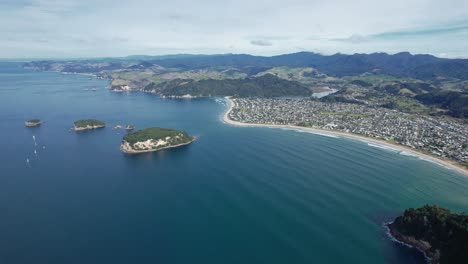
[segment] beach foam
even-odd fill
[[[450,162],[437,157],[432,157],[426,154],[415,151],[415,153],[410,149],[404,146],[393,146],[386,142],[379,143],[380,139],[366,138],[366,137],[350,133],[338,131],[325,131],[321,132],[321,129],[308,128],[289,125],[279,125],[257,124],[243,123],[235,121],[229,119],[228,115],[234,106],[234,102],[226,96],[224,101],[228,107],[228,110],[223,114],[222,121],[227,124],[236,126],[253,127],[258,127],[279,128],[285,130],[291,130],[302,133],[307,133],[336,138],[343,138],[360,141],[367,144],[368,146],[378,148],[398,154],[405,156],[409,156],[416,157],[421,160],[424,160],[451,170],[454,170],[463,174],[468,175],[468,170],[459,167]]]
[[[373,147],[382,149],[394,152],[400,152],[401,150],[399,149],[384,145],[380,144],[372,143],[367,143],[367,145]]]
[[[224,107],[227,103],[225,99],[215,99],[215,102],[221,105],[224,105]]]
[[[407,151],[402,151],[398,154],[405,156],[414,157],[421,159],[422,157],[419,155],[418,154]]]
[[[302,129],[298,128],[288,128],[284,127],[286,128],[281,128],[279,129],[285,130],[289,130],[301,133],[305,133],[318,135],[327,137],[336,138],[340,138],[339,136],[325,133],[323,133],[311,130],[306,128]]]

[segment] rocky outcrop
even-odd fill
[[[104,125],[88,125],[86,126],[80,127],[74,126],[74,131],[80,131],[96,129],[103,128],[106,126]]]
[[[25,124],[26,127],[33,127],[41,125],[43,123],[40,121],[33,121],[29,120],[31,121],[26,121]]]
[[[411,208],[406,210],[403,215],[396,218],[393,222],[387,225],[391,234],[394,238],[403,243],[414,247],[423,252],[431,264],[447,264],[468,263],[468,215],[451,213],[449,210],[434,206],[427,205],[416,209]]]
[[[153,128],[150,128],[142,130],[125,135],[120,147],[121,151],[131,154],[138,153],[151,152],[169,148],[173,148],[185,145],[192,143],[195,139],[194,137],[188,135],[186,132],[169,129]]]

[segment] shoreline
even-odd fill
[[[438,263],[440,256],[430,252],[431,247],[429,244],[429,247],[419,240],[406,236],[402,234],[391,225],[395,222],[391,222],[386,223],[382,224],[387,231],[386,234],[393,241],[409,248],[413,248],[420,252],[423,256],[427,263],[432,264]]]
[[[142,150],[136,150],[128,151],[123,149],[121,143],[120,149],[123,153],[128,154],[138,154],[152,152],[156,152],[165,149],[167,149],[179,147],[193,143],[196,139],[196,137],[194,137],[193,140],[190,141],[185,143],[164,147],[158,149]]]
[[[465,168],[452,161],[441,159],[399,144],[391,143],[387,141],[375,138],[372,138],[350,133],[316,128],[304,127],[292,125],[261,124],[255,123],[244,123],[232,120],[229,118],[229,114],[234,107],[234,101],[229,97],[223,97],[228,104],[228,108],[223,116],[223,120],[225,123],[237,126],[252,127],[284,128],[297,129],[314,132],[317,134],[321,134],[335,136],[340,136],[361,141],[368,143],[372,143],[387,147],[401,151],[407,151],[421,159],[432,162],[438,165],[458,172],[468,177],[468,169]]]

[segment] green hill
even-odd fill
[[[285,80],[277,77],[271,74],[266,74],[262,76],[243,79],[207,80],[196,81],[190,80],[180,81],[182,80],[175,80],[169,83],[166,83],[160,86],[160,94],[167,96],[181,96],[189,94],[193,96],[225,96],[248,97],[274,97],[297,96],[309,96],[311,93],[309,89],[298,82]]]

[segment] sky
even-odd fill
[[[458,58],[468,58],[468,0],[394,0],[390,1],[368,0],[328,0],[324,1],[310,0],[237,0],[233,1],[213,0],[130,0],[126,1],[112,0],[0,0],[0,58],[67,58],[90,57],[112,57],[132,55],[157,55],[186,53],[197,54],[242,53],[267,56],[304,51],[310,51],[325,54],[343,53],[347,54],[380,52],[395,53],[403,51],[432,54],[439,57]]]

